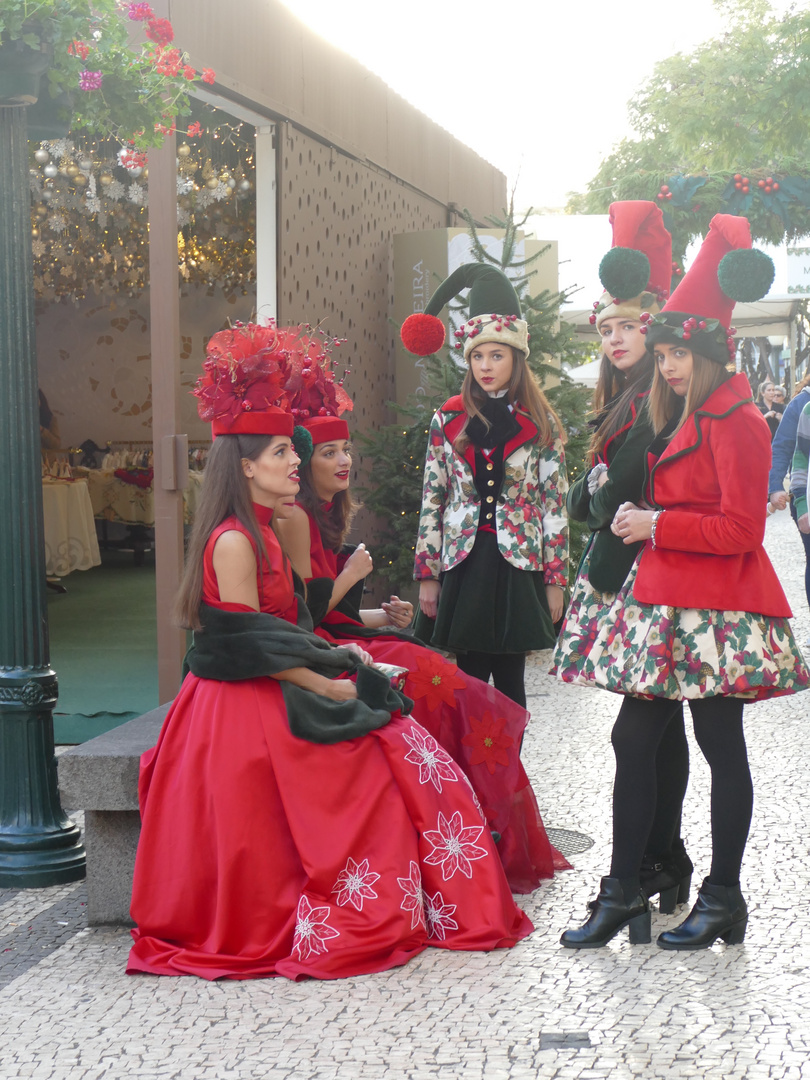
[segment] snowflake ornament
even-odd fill
[[[125,186],[121,181],[114,179],[106,187],[105,192],[107,197],[115,201],[118,201],[125,196],[127,190]]]

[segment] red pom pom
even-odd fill
[[[437,317],[423,313],[416,313],[409,316],[402,325],[401,332],[402,341],[408,351],[416,355],[427,356],[439,350],[445,342],[446,333],[444,324]]]

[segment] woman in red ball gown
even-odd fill
[[[392,704],[389,680],[365,666],[363,649],[334,648],[312,634],[306,610],[296,597],[290,566],[271,525],[278,500],[296,494],[298,459],[291,444],[292,416],[271,404],[278,395],[269,360],[244,366],[245,341],[215,341],[209,344],[208,382],[198,388],[203,418],[214,420],[214,439],[178,605],[184,622],[196,628],[188,673],[167,717],[155,748],[142,756],[139,794],[143,827],[136,861],[131,912],[136,924],[127,972],[234,978],[270,976],[336,978],[380,971],[402,964],[428,946],[460,950],[510,947],[533,930],[530,921],[515,905],[480,807],[463,773],[420,725]],[[253,335],[275,328],[242,327],[222,335]],[[388,697],[385,708],[368,692],[369,680]]]

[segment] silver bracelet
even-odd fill
[[[653,513],[651,521],[651,532],[650,539],[652,548],[656,549],[656,530],[659,519],[664,511],[662,510],[658,510]]]
[[[601,475],[608,471],[608,466],[603,463],[599,463],[590,470],[587,479],[587,485],[589,494],[594,495],[598,489],[598,481]]]

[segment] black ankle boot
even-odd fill
[[[726,944],[740,944],[744,941],[748,915],[747,907],[738,885],[729,887],[710,884],[706,878],[699,891],[695,905],[685,921],[674,930],[662,933],[658,939],[658,946],[671,950],[692,950],[709,947],[720,937]]]
[[[688,902],[693,866],[681,844],[682,854],[669,854],[663,857],[657,857],[653,855],[644,855],[640,870],[640,887],[644,895],[650,900],[654,895],[659,895],[659,911],[663,914],[674,913],[676,905]]]
[[[649,902],[640,889],[638,879],[624,879],[606,877],[601,879],[600,890],[587,922],[577,929],[566,931],[560,939],[563,946],[570,948],[594,948],[604,946],[621,930],[627,925],[631,944],[648,943],[651,939],[651,920]]]
[[[677,906],[688,902],[690,891],[693,866],[681,839],[674,842],[672,852],[660,856],[645,854],[642,861],[639,876],[641,892],[650,901],[656,894],[659,898],[659,911],[663,914],[672,914]],[[594,909],[596,901],[591,899],[587,905],[589,912]]]

